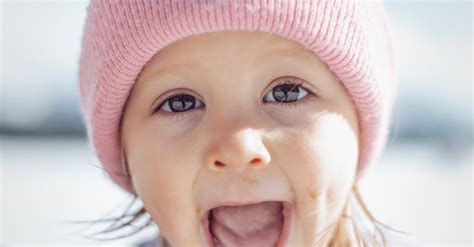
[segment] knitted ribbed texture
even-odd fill
[[[135,193],[130,180],[126,177],[121,154],[119,125],[129,93],[140,71],[156,52],[171,43],[190,35],[225,30],[258,30],[280,35],[299,43],[319,56],[338,77],[351,95],[358,112],[360,131],[360,151],[358,169],[359,179],[370,164],[379,157],[387,140],[388,128],[392,105],[394,99],[397,67],[394,61],[387,18],[381,2],[295,0],[193,0],[125,0],[121,1],[91,0],[85,24],[79,72],[81,103],[81,107],[87,129],[88,137],[102,165],[114,181],[131,193]]]

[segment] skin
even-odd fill
[[[276,35],[257,31],[222,31],[183,38],[160,50],[146,65],[138,77],[126,107],[121,130],[123,145],[131,175],[133,185],[144,206],[166,239],[174,246],[206,246],[200,223],[201,216],[213,206],[231,201],[239,203],[276,200],[290,202],[292,206],[288,245],[326,245],[332,228],[343,212],[355,177],[359,148],[359,136],[357,114],[351,98],[341,82],[316,55],[295,42]],[[265,96],[275,91],[276,85],[286,79],[291,79],[293,83],[303,83],[295,107]],[[195,100],[196,105],[179,114],[179,118],[170,108],[162,107],[154,114],[152,109],[176,93],[185,93]]]

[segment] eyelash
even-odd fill
[[[264,97],[276,87],[280,85],[286,84],[290,84],[296,87],[301,88],[308,93],[302,98],[292,102],[283,103],[279,102],[266,102],[282,105],[289,108],[297,108],[301,104],[305,103],[308,99],[308,97],[317,96],[316,94],[306,87],[303,87],[304,83],[297,83],[298,79],[294,78],[285,78],[279,82],[274,86],[270,89],[270,91],[265,94]],[[180,112],[168,112],[164,111],[166,116],[177,120],[181,119],[191,111],[198,108],[194,108],[192,109]],[[177,96],[190,95],[186,93],[177,93],[168,97],[164,100],[160,102],[157,106],[152,109],[152,115],[157,113],[166,102],[171,99]],[[205,105],[202,103],[203,107]]]

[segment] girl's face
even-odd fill
[[[223,31],[192,36],[173,43],[157,53],[143,69],[130,96],[123,121],[122,140],[134,186],[146,209],[164,236],[173,246],[246,245],[298,244],[306,246],[324,243],[344,209],[355,175],[359,151],[357,115],[350,96],[337,78],[318,57],[297,43],[272,34],[256,31]]]

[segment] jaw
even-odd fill
[[[292,215],[293,206],[289,202],[279,201],[275,202],[274,200],[273,204],[278,203],[282,208],[278,212],[280,218],[281,216],[283,223],[282,221],[281,227],[278,227],[278,239],[276,243],[268,246],[274,246],[281,247],[285,246],[288,239],[289,231],[292,219],[291,215]],[[214,247],[227,246],[219,241],[219,237],[214,232],[216,222],[214,218],[213,209],[220,208],[219,207],[212,208],[204,213],[201,218],[201,231],[206,242],[206,246],[210,247]],[[268,235],[263,231],[259,230],[253,234],[249,233],[254,236],[253,239],[258,238],[264,242],[265,242],[263,238]],[[241,237],[233,234],[235,241],[251,241],[246,237]],[[269,203],[268,202],[262,202],[251,204],[239,204],[238,206],[256,205],[258,204]],[[222,207],[232,208],[232,206],[224,205],[219,206]],[[235,207],[238,207],[236,205],[232,205]],[[223,227],[227,230],[229,228]]]

